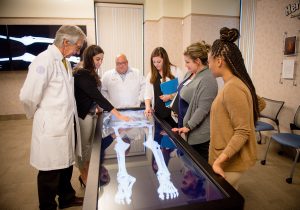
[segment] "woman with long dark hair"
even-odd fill
[[[163,95],[163,94],[160,88],[160,84],[167,81],[171,80],[179,76],[180,69],[171,63],[168,55],[166,51],[163,47],[156,47],[152,52],[150,60],[151,64],[151,70],[148,74],[146,78],[145,98],[145,115],[150,117],[153,111],[155,114],[163,119],[172,127],[178,126],[171,116],[171,109],[165,106],[165,102],[172,100],[174,96],[170,94],[171,95]]]
[[[177,123],[174,120],[171,115],[171,109],[165,106],[165,102],[173,99],[174,95],[170,94],[171,95],[163,95],[160,86],[161,83],[174,79],[179,76],[180,70],[170,62],[169,57],[166,51],[163,47],[156,47],[152,52],[150,60],[151,64],[151,70],[148,74],[146,78],[145,97],[144,96],[145,102],[145,115],[148,117],[154,114],[162,119],[172,127],[177,127]],[[162,128],[159,123],[155,123],[155,131],[154,138],[159,144],[163,136],[162,133]]]
[[[215,77],[222,77],[225,83],[223,89],[219,92],[212,105],[210,119],[211,140],[209,150],[209,162],[212,166],[214,172],[222,176],[232,185],[237,189],[240,178],[247,169],[255,164],[256,160],[256,145],[255,126],[258,116],[258,103],[255,89],[250,77],[247,72],[241,52],[234,42],[239,38],[239,33],[237,29],[229,29],[225,27],[220,30],[220,38],[213,43],[208,60],[210,69]]]
[[[106,98],[104,98],[100,91],[101,85],[100,79],[96,71],[101,65],[103,60],[104,52],[101,47],[96,45],[92,45],[84,50],[83,57],[83,64],[82,68],[77,69],[74,73],[75,92],[75,96],[77,107],[79,119],[81,137],[82,151],[82,157],[77,157],[77,163],[80,173],[79,180],[82,186],[85,186],[87,179],[88,174],[89,162],[91,154],[92,144],[94,136],[97,117],[97,114],[100,108],[111,113],[121,120],[128,121],[129,117],[123,115],[118,112],[111,104]]]

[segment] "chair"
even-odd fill
[[[300,135],[294,133],[294,130],[300,130],[300,106],[299,106],[295,114],[294,121],[294,123],[291,123],[290,126],[292,133],[283,133],[273,134],[270,139],[265,155],[264,159],[261,162],[262,165],[265,165],[266,161],[267,153],[269,149],[271,141],[272,140],[274,140],[279,143],[283,145],[291,147],[295,149],[296,149],[296,154],[292,168],[290,175],[286,180],[287,183],[292,183],[292,179],[296,164],[299,158],[300,150]]]
[[[284,104],[284,101],[279,101],[268,99],[263,97],[266,103],[266,107],[261,111],[260,115],[260,119],[265,118],[269,119],[270,120],[274,123],[276,124],[278,133],[280,133],[279,122],[278,118],[277,118],[279,113],[281,110]],[[268,123],[258,120],[255,128],[257,133],[258,131],[259,135],[259,139],[257,140],[258,144],[261,144],[262,137],[261,132],[264,131],[268,131],[275,130],[274,125],[273,127],[272,123]]]

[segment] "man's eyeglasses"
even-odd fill
[[[127,61],[123,61],[125,62],[116,62],[116,65],[120,66],[118,65],[123,65],[127,64]]]
[[[76,45],[76,51],[80,51],[82,47],[82,46],[77,44],[76,42],[74,45],[75,47]]]
[[[79,43],[74,43],[70,41],[67,41],[72,45],[76,47],[77,48],[75,48],[78,53],[81,49],[82,47],[82,45],[77,44]]]

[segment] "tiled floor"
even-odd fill
[[[30,140],[31,134],[31,120],[10,120],[8,121],[0,121],[0,156],[1,160],[0,175],[0,210],[34,210],[38,209],[38,202],[36,182],[37,171],[29,165]],[[300,210],[300,164],[298,162],[293,181],[293,184],[287,184],[284,179],[289,175],[291,167],[292,160],[284,156],[279,156],[276,152],[279,145],[272,144],[269,153],[267,163],[264,167],[259,162],[245,174],[241,181],[239,190],[245,199],[245,210]],[[74,168],[72,183],[79,197],[84,195],[84,190],[79,186],[78,177],[78,170]],[[258,145],[258,156],[260,160],[263,155],[267,144]],[[69,210],[78,210],[82,207],[74,207]]]

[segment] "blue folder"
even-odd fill
[[[163,95],[167,95],[172,94],[177,92],[178,82],[178,78],[177,78],[161,83],[160,86],[161,90],[163,94]],[[169,107],[171,103],[171,99],[170,101],[165,102],[165,106],[168,107]]]

